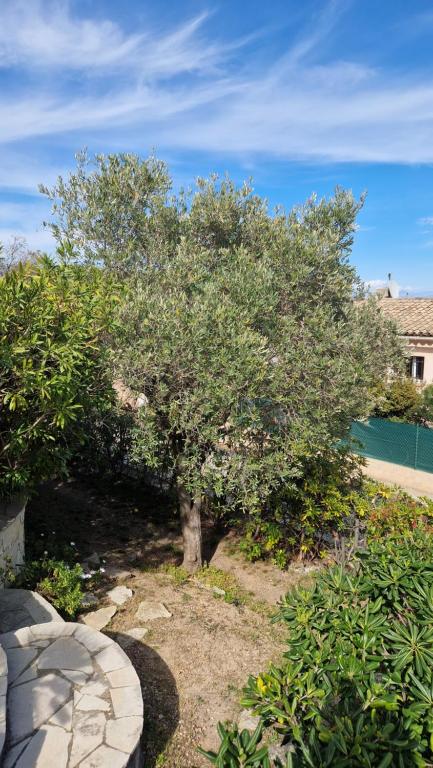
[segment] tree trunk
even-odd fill
[[[184,554],[183,566],[188,572],[193,573],[202,567],[202,547],[201,524],[201,507],[202,503],[201,499],[197,500],[193,500],[188,492],[182,484],[178,484],[177,488],[182,530]]]

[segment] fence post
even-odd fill
[[[417,423],[416,428],[415,447],[415,458],[414,465],[415,469],[417,469],[418,451],[419,431],[419,426]]]

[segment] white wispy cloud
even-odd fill
[[[61,70],[79,70],[89,77],[114,69],[126,68],[138,70],[147,78],[158,76],[169,76],[214,67],[230,47],[200,39],[200,30],[208,17],[206,12],[172,30],[157,32],[153,29],[143,29],[133,34],[127,34],[115,23],[108,19],[79,18],[73,15],[70,3],[65,0],[2,0],[0,7],[0,67],[31,67],[38,71],[60,67]]]
[[[250,40],[216,40],[212,34],[211,15],[205,13],[166,29],[139,29],[129,34],[113,21],[79,17],[67,0],[4,0],[0,6],[0,66],[11,71],[17,79],[16,87],[0,93],[0,144],[9,146],[38,137],[51,137],[75,149],[92,141],[97,146],[98,136],[110,139],[109,143],[145,150],[152,146],[166,150],[186,149],[249,156],[269,156],[308,161],[426,163],[433,162],[433,85],[429,74],[376,69],[374,62],[342,60],[322,53],[350,4],[349,0],[330,0],[316,17],[306,18],[305,31],[289,40],[286,51],[278,56],[258,58]],[[261,40],[254,47],[266,47],[266,40]]]

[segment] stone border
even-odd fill
[[[24,496],[20,496],[8,501],[0,498],[0,569],[4,568],[9,561],[13,569],[23,564],[24,560],[24,523],[25,511],[27,500]],[[0,584],[4,583],[0,578]]]
[[[9,666],[9,679],[5,767],[10,768],[25,768],[30,765],[49,764],[43,760],[53,760],[58,768],[140,768],[142,755],[140,745],[143,722],[143,703],[139,678],[127,655],[112,639],[80,623],[47,622],[0,635],[0,643],[7,653]]]
[[[49,622],[64,623],[63,619],[50,603],[38,593],[29,590],[21,589],[0,589],[0,632],[4,633],[13,630],[15,631],[23,627]]]
[[[2,647],[0,645],[0,764],[5,742],[6,732],[6,701],[8,678],[8,672],[7,657]]]

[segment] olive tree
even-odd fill
[[[393,365],[397,349],[395,337],[373,301],[355,302],[361,286],[349,259],[359,205],[350,194],[338,189],[332,200],[311,200],[288,215],[281,211],[270,214],[265,203],[247,185],[238,190],[230,180],[199,181],[193,196],[170,203],[162,186],[157,211],[146,208],[147,195],[135,204],[146,220],[146,236],[142,241],[131,211],[130,233],[125,225],[124,236],[135,254],[125,274],[125,298],[121,305],[113,355],[115,374],[137,395],[135,455],[172,478],[177,488],[184,540],[184,566],[191,571],[201,566],[201,511],[207,499],[251,513],[262,508],[275,490],[301,476],[304,466],[346,436],[352,419],[369,414],[373,386]],[[99,219],[94,200],[102,200],[93,187],[105,189],[101,219],[110,212],[126,221],[128,210],[119,213],[112,202],[117,199],[118,185],[111,190],[102,171],[80,187],[80,205],[70,204],[69,195],[76,196],[70,184],[64,184],[51,192],[72,215],[74,227],[65,225],[63,235],[72,241],[85,220]],[[114,246],[98,248],[96,255],[110,270],[124,263],[125,243],[118,255]],[[160,205],[171,210],[169,231],[161,235]],[[149,259],[148,252],[158,253],[158,243],[149,244],[156,229],[163,244],[158,258]],[[121,168],[134,185],[136,159],[128,170],[128,163]]]

